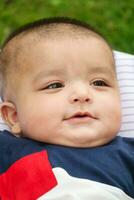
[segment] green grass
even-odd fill
[[[114,49],[130,53],[134,53],[134,19],[133,15],[134,11],[134,0],[1,0],[0,3],[0,43],[1,45],[9,33],[21,25],[31,21],[46,17],[59,16],[67,16],[79,19],[89,23],[96,28],[99,32],[103,34],[105,38],[109,41],[113,48]]]

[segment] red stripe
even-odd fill
[[[5,200],[34,200],[38,198],[50,190],[55,186],[57,185],[57,182],[52,170],[51,166],[48,160],[47,152],[46,151],[42,151],[40,152],[34,153],[24,157],[14,163],[5,173],[0,176],[0,199]]]

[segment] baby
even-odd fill
[[[119,90],[116,75],[114,59],[111,48],[105,39],[90,26],[79,21],[67,18],[52,18],[39,20],[20,28],[9,37],[4,44],[0,55],[1,87],[1,94],[3,102],[1,104],[1,115],[8,125],[11,131],[4,131],[0,135],[0,196],[2,200],[8,199],[12,200],[16,199],[20,200],[51,199],[61,199],[66,200],[81,199],[85,200],[90,199],[98,200],[105,199],[113,200],[114,199],[128,200],[134,198],[134,185],[133,181],[134,177],[134,161],[133,150],[134,140],[129,138],[122,138],[116,136],[120,128],[121,122],[121,111]]]

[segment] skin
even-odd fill
[[[1,109],[3,117],[7,122],[10,127],[13,134],[19,135],[23,134],[23,137],[27,137],[36,140],[54,144],[58,144],[67,146],[82,147],[92,147],[102,145],[108,142],[115,137],[120,128],[121,119],[120,96],[116,76],[113,56],[110,48],[103,39],[91,35],[91,36],[84,38],[71,38],[67,37],[55,40],[43,39],[37,43],[29,45],[29,48],[24,48],[22,54],[19,59],[23,60],[25,62],[20,62],[20,68],[24,68],[17,85],[19,87],[15,93],[15,98],[12,98],[12,103],[6,100],[2,105]]]

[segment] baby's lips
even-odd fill
[[[91,113],[87,112],[77,112],[71,115],[66,118],[68,121],[68,119],[79,118],[90,117],[88,118],[96,119],[96,117],[94,117]]]

